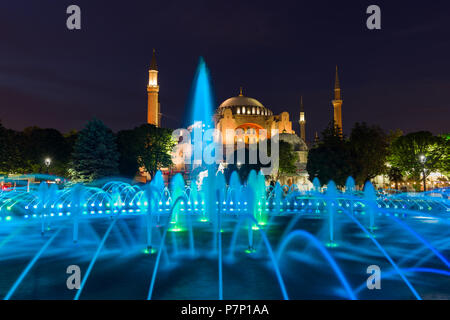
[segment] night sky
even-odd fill
[[[276,113],[288,111],[298,133],[299,99],[303,95],[307,124],[307,138],[311,140],[315,131],[321,131],[331,119],[335,64],[339,66],[343,100],[343,130],[347,134],[355,121],[363,121],[380,125],[387,130],[399,128],[405,131],[429,130],[436,133],[450,132],[450,1],[444,1],[242,1],[108,1],[50,0],[28,1],[1,1],[0,10],[0,118],[4,126],[20,130],[28,126],[53,127],[66,132],[72,129],[81,129],[84,123],[94,117],[101,119],[115,131],[134,127],[146,121],[148,69],[153,48],[157,49],[162,119],[163,126],[175,128],[180,126],[199,56],[203,56],[209,67],[215,91],[217,105],[227,98],[238,94],[240,85],[244,87],[244,94],[257,99]],[[74,3],[81,7],[82,28],[79,32],[66,29],[66,7]],[[381,7],[382,29],[371,31],[366,28],[366,7],[374,3]]]

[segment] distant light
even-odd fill
[[[48,168],[50,166],[51,162],[51,158],[47,157],[44,161],[44,163]]]
[[[424,156],[423,154],[419,156],[420,161],[423,165],[425,163],[427,159],[425,155]]]

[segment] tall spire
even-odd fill
[[[243,88],[241,85],[240,90],[239,96],[243,96]]]
[[[335,89],[334,87],[335,95],[335,100],[341,100],[340,90],[340,84],[338,74],[338,67],[336,64],[336,68],[335,83]]]
[[[158,127],[160,126],[160,117],[161,115],[160,110],[159,95],[158,74],[158,70],[156,60],[155,48],[153,52],[150,65],[149,74],[149,79],[147,87],[148,99],[147,122],[154,125]]]
[[[306,136],[305,127],[306,121],[304,109],[302,96],[301,95],[300,104],[300,115],[299,119],[300,131],[300,136],[302,140],[306,142]]]
[[[338,67],[336,64],[336,70],[335,85],[335,89],[339,89],[340,87],[338,73]]]
[[[153,52],[150,65],[150,70],[155,70],[157,71],[158,69],[156,59],[156,53],[154,48],[153,51]]]
[[[334,100],[332,100],[334,111],[333,119],[335,124],[338,128],[341,134],[342,134],[342,106],[343,102],[341,98],[341,91],[339,79],[338,74],[338,67],[336,66],[335,86],[334,91]]]

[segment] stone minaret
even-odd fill
[[[153,53],[150,65],[149,74],[149,80],[147,88],[148,96],[148,107],[147,122],[156,126],[160,128],[160,105],[158,96],[159,92],[158,77],[158,70],[156,60],[155,50],[153,48]]]
[[[306,121],[304,109],[303,104],[303,100],[301,95],[300,106],[300,115],[299,119],[300,129],[300,136],[303,141],[306,142],[306,138],[305,127]]]
[[[336,79],[335,77],[334,100],[333,99],[332,102],[334,109],[334,116],[333,118],[336,126],[337,125],[338,127],[341,134],[342,132],[342,105],[343,101],[341,98],[341,92],[339,80],[338,75],[338,69],[336,65]]]

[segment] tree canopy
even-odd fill
[[[311,181],[317,176],[322,183],[328,183],[329,180],[333,180],[338,186],[344,186],[348,175],[354,178],[357,185],[362,185],[367,181],[377,176],[386,172],[385,164],[389,148],[389,140],[387,136],[380,127],[374,125],[370,126],[365,123],[356,123],[352,129],[348,139],[342,135],[336,126],[331,122],[322,133],[322,137],[318,144],[309,151],[308,158],[307,169]]]
[[[328,181],[333,180],[337,185],[341,186],[345,185],[346,178],[351,175],[351,169],[350,165],[351,161],[351,156],[349,147],[347,143],[337,127],[331,122],[322,133],[321,139],[317,145],[309,151],[307,165],[306,169],[309,175],[311,181],[316,177],[323,183],[328,183]]]
[[[17,144],[15,142],[15,137],[16,133],[14,131],[7,129],[3,126],[0,121],[0,174],[6,174],[11,172],[15,172],[17,170],[16,166],[21,160]]]
[[[77,181],[89,182],[95,179],[118,174],[132,178],[143,167],[152,177],[159,169],[172,166],[171,152],[176,142],[172,137],[170,129],[159,128],[149,124],[145,124],[130,130],[119,131],[116,135],[99,120],[93,120],[79,133],[72,131],[64,135],[55,129],[47,129],[32,127],[19,131],[7,129],[0,122],[0,174],[21,173],[48,173],[63,176],[69,176]],[[337,185],[343,186],[348,176],[353,176],[358,186],[380,174],[385,174],[396,184],[404,178],[419,180],[424,167],[418,158],[423,154],[426,158],[425,167],[427,176],[434,171],[438,171],[445,175],[450,174],[450,134],[437,136],[425,131],[411,133],[404,135],[399,129],[386,135],[380,127],[363,123],[356,123],[347,139],[331,122],[321,134],[321,140],[309,150],[307,168],[311,182],[316,176],[323,184],[333,179]],[[290,175],[296,173],[297,154],[289,143],[280,140],[278,175]],[[248,164],[249,152],[245,150],[246,162],[241,165],[229,165],[226,174],[236,169],[244,182],[250,170],[259,171],[262,167],[258,160],[254,165]],[[52,158],[51,164],[48,169],[43,163],[46,157]]]
[[[390,154],[388,160],[391,165],[400,169],[403,175],[415,180],[419,180],[425,166],[425,177],[434,171],[448,172],[450,169],[450,140],[445,136],[434,136],[431,132],[423,131],[406,134],[399,137],[393,141],[390,150]],[[421,163],[420,158],[423,154],[426,160],[424,164]]]
[[[70,170],[70,175],[73,181],[82,182],[90,182],[97,179],[118,174],[118,164],[119,154],[117,150],[116,140],[112,131],[99,120],[95,119],[88,122],[84,129],[79,132],[72,155],[72,167]]]
[[[65,139],[63,135],[57,130],[48,128],[28,127],[20,135],[20,148],[25,164],[25,171],[27,172],[40,173],[47,172],[58,175],[65,176],[67,171],[72,147],[69,141]],[[47,168],[44,163],[45,158],[51,158],[51,165]]]
[[[357,185],[361,185],[379,175],[383,174],[386,170],[385,164],[388,153],[388,140],[386,135],[379,126],[370,126],[365,123],[358,123],[357,121],[352,129],[348,142],[349,146],[351,162],[351,176],[354,178]]]
[[[118,142],[121,155],[120,160],[120,173],[128,176],[133,175],[137,172],[139,167],[143,167],[149,173],[152,178],[159,168],[170,167],[172,163],[171,153],[176,143],[172,137],[172,130],[170,129],[157,127],[151,124],[144,124],[132,130],[121,131],[118,135]]]
[[[45,129],[37,127],[29,127],[20,132],[4,128],[0,123],[0,172],[5,173],[46,173],[47,171],[52,174],[63,176],[67,174],[68,164],[73,144],[74,133],[65,137],[60,132],[55,129]],[[51,158],[51,165],[47,168],[44,163],[45,158]]]
[[[277,180],[280,175],[287,175],[285,176],[294,175],[297,173],[297,168],[296,164],[299,160],[298,154],[293,150],[293,146],[289,143],[285,141],[279,140],[279,162],[278,175]]]

